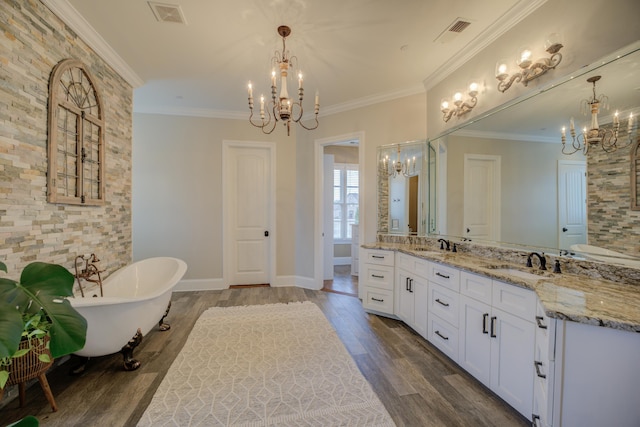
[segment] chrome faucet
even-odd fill
[[[540,265],[539,269],[542,270],[547,270],[546,265],[546,258],[544,254],[545,253],[540,254],[536,252],[533,252],[528,255],[526,266],[529,267],[533,267],[532,262],[532,258],[533,256],[537,256],[539,260]]]

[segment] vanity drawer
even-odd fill
[[[393,290],[378,289],[372,288],[366,288],[364,298],[364,304],[366,308],[384,313],[393,314]]]
[[[364,278],[366,286],[389,290],[393,292],[394,286],[394,267],[382,265],[364,264],[364,270],[360,276]]]
[[[381,265],[394,266],[394,251],[379,250],[375,250],[369,249],[365,250],[364,257],[364,262],[367,263]]]
[[[458,358],[458,329],[447,322],[441,319],[433,313],[429,312],[428,315],[428,341],[430,342],[448,356],[448,357],[457,362]]]
[[[552,361],[555,360],[555,319],[547,317],[539,300],[536,302],[536,330],[535,334],[536,348],[540,348],[541,357]]]
[[[429,304],[428,308],[431,313],[437,314],[437,316],[458,328],[459,320],[459,294],[441,285],[433,283],[429,283],[429,287],[428,291],[429,295]]]
[[[437,283],[457,292],[459,292],[460,278],[460,272],[458,269],[431,262],[429,265],[429,275],[428,279],[429,281]]]
[[[493,282],[491,278],[466,272],[461,272],[460,287],[460,293],[464,295],[489,305],[492,303],[492,290]]]
[[[510,284],[494,280],[493,279],[492,300],[492,306],[530,322],[535,322],[537,300],[537,296],[533,291]]]
[[[396,255],[396,267],[401,268],[413,274],[423,277],[424,279],[428,279],[429,271],[429,264],[430,264],[427,260],[423,259],[413,256],[401,253]]]

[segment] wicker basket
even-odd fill
[[[53,362],[50,351],[46,348],[49,341],[49,336],[45,336],[42,340],[35,339],[31,340],[31,350],[23,356],[13,359],[9,369],[10,373],[7,386],[23,383],[38,377],[49,369]],[[30,344],[28,340],[22,340],[19,346],[19,350],[29,348]],[[42,362],[38,356],[42,354],[49,354],[50,362]]]

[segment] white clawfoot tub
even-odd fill
[[[168,257],[156,257],[135,262],[120,269],[108,276],[102,283],[104,297],[100,297],[99,287],[85,290],[85,297],[81,298],[78,292],[74,298],[70,298],[71,305],[87,319],[87,332],[86,343],[83,349],[74,354],[81,356],[90,357],[112,354],[120,351],[134,336],[139,329],[144,336],[166,315],[170,301],[173,288],[181,280],[187,269],[186,263],[179,259]]]

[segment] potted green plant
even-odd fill
[[[11,375],[18,363],[28,358],[50,364],[53,359],[75,352],[83,348],[85,343],[87,326],[86,320],[71,305],[67,298],[73,295],[74,276],[66,269],[59,265],[40,262],[32,262],[24,268],[18,281],[7,278],[0,278],[0,396],[7,382],[11,383]],[[7,272],[6,265],[0,261],[0,270]]]

